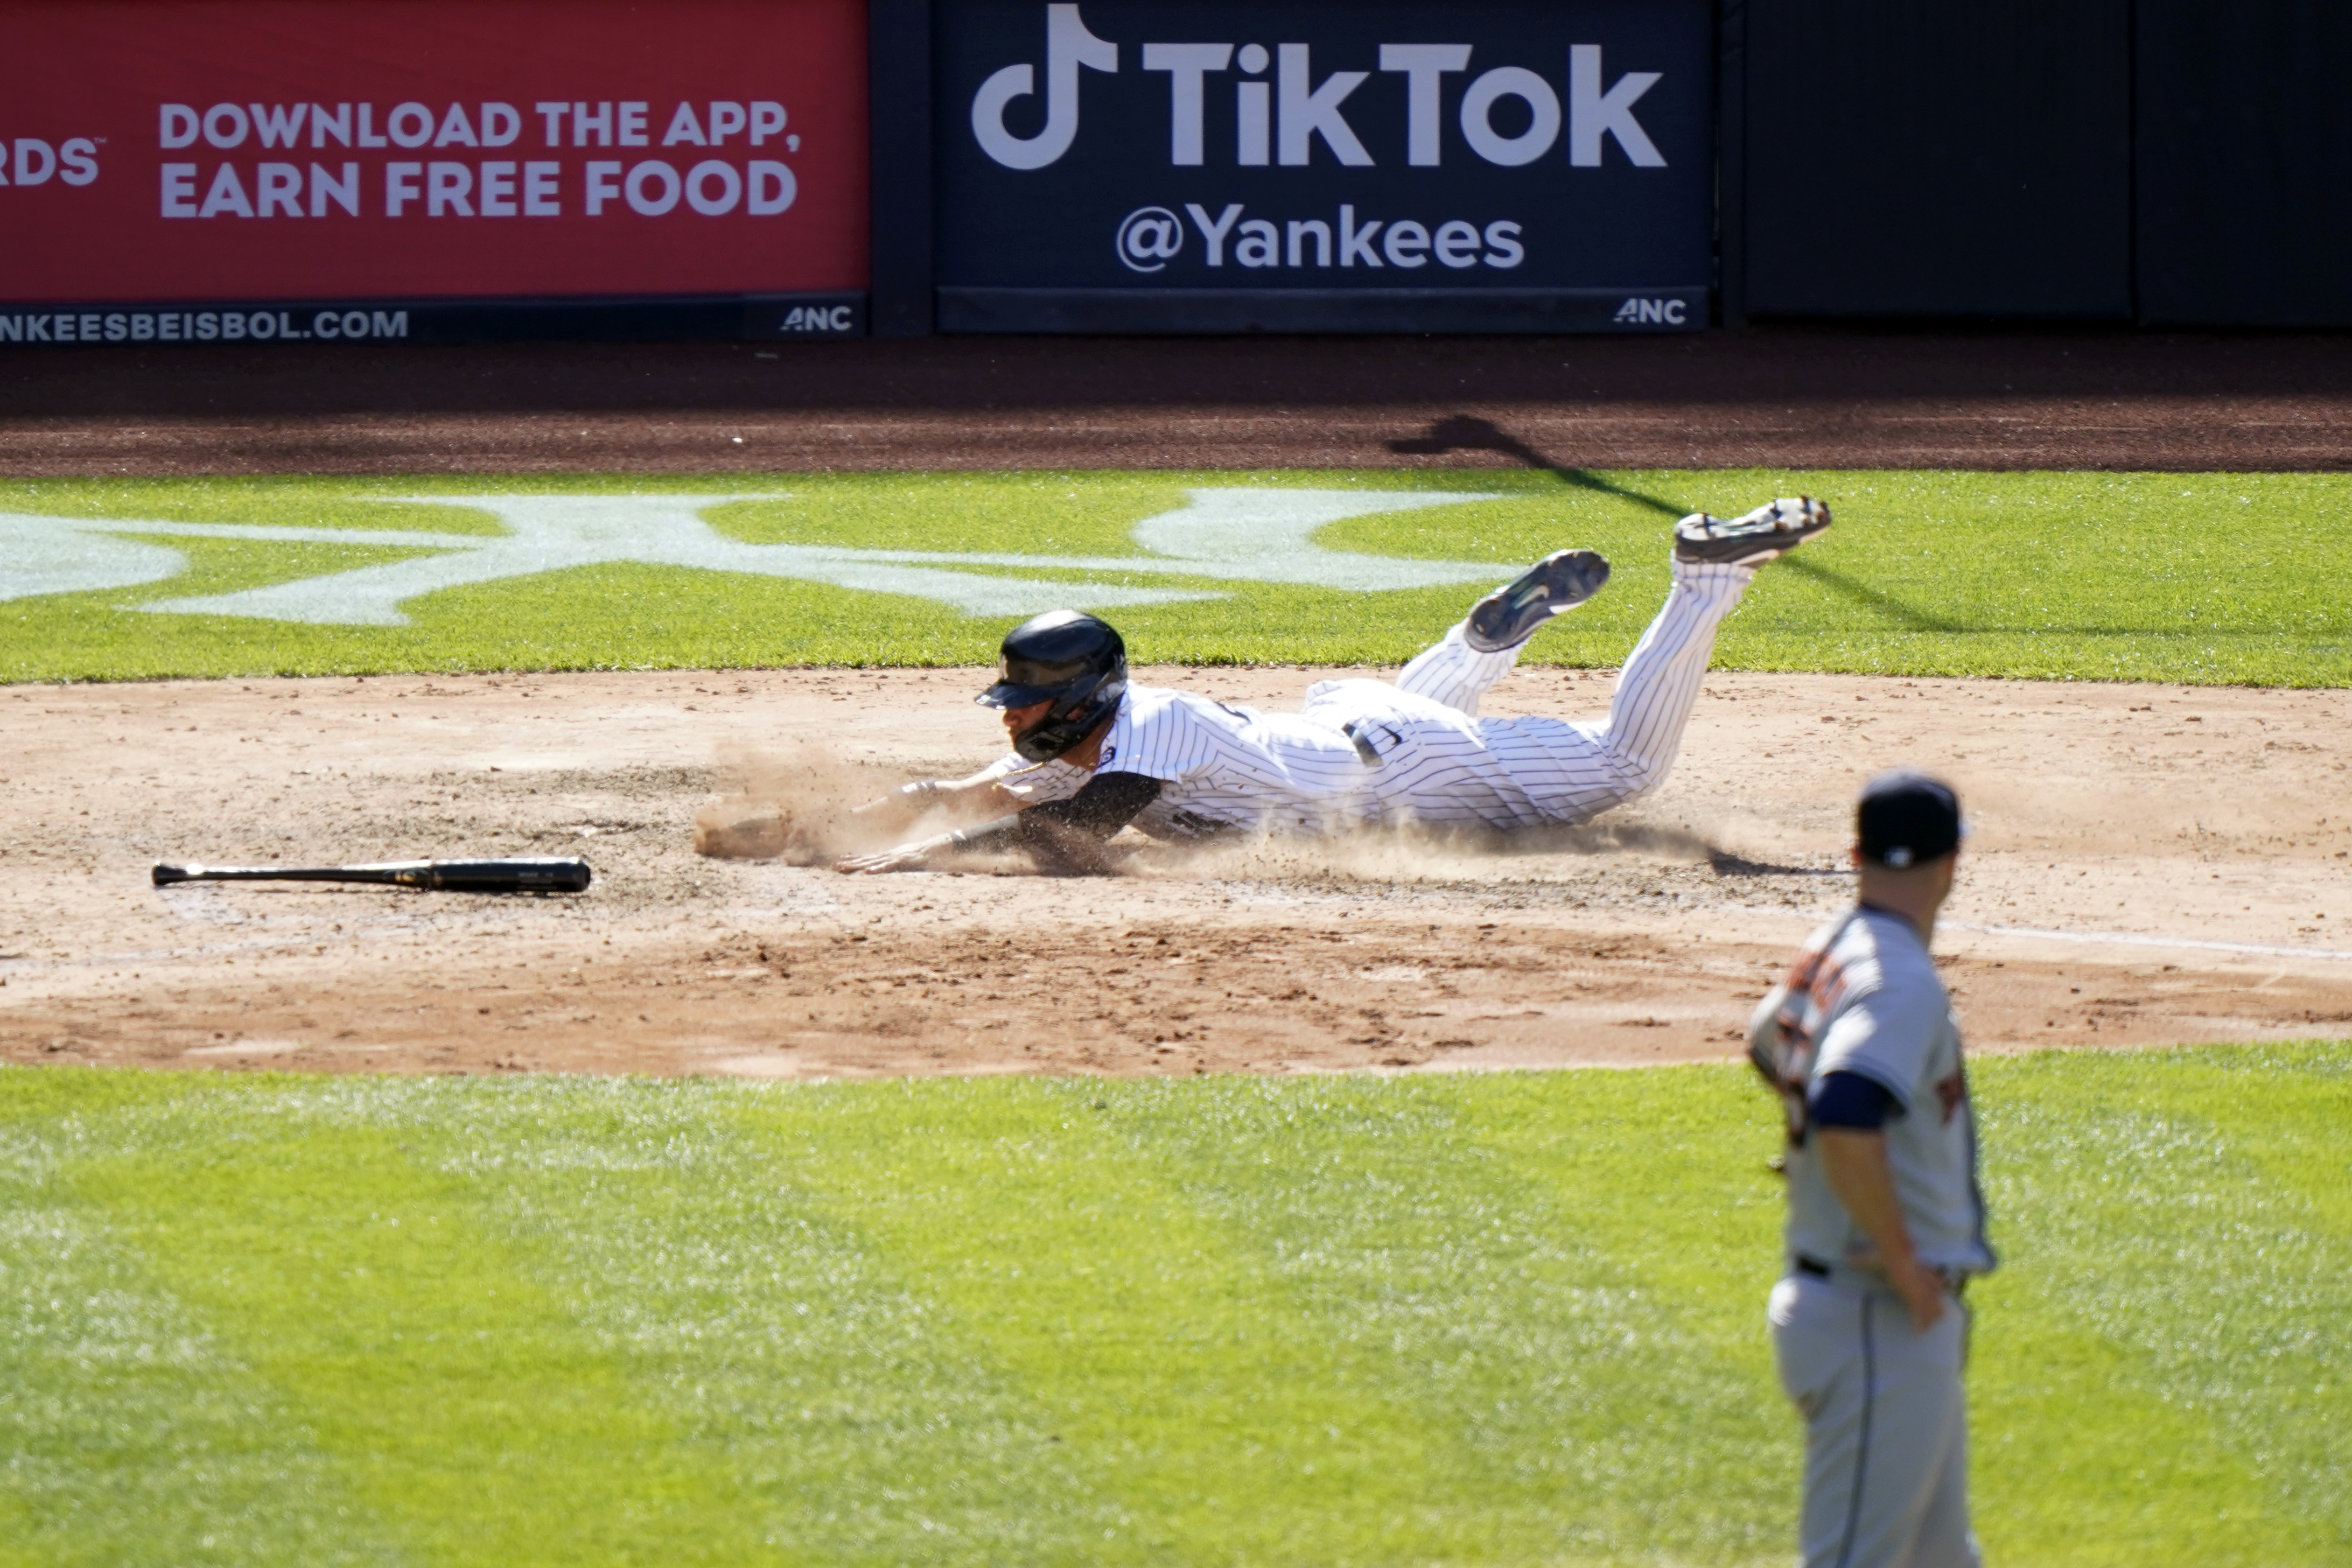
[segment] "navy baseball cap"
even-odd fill
[[[1957,795],[1948,784],[1913,770],[1895,770],[1875,776],[1864,787],[1856,805],[1857,836],[1862,856],[1869,861],[1897,869],[1926,864],[1953,852],[1966,833]]]

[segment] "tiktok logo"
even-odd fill
[[[1601,168],[1607,140],[1634,169],[1663,169],[1668,163],[1635,114],[1636,105],[1665,79],[1658,70],[1626,71],[1609,80],[1600,43],[1570,43],[1564,73],[1554,77],[1517,64],[1500,64],[1473,74],[1471,43],[1387,43],[1377,45],[1378,73],[1391,91],[1402,89],[1406,125],[1403,145],[1383,154],[1415,167],[1442,167],[1452,142],[1490,165],[1512,169],[1536,163],[1564,143],[1570,168]],[[1348,100],[1374,80],[1372,69],[1332,69],[1317,79],[1311,42],[1141,42],[1141,72],[1168,78],[1170,167],[1205,166],[1213,121],[1232,125],[1231,154],[1235,167],[1309,167],[1318,141],[1341,166],[1371,167],[1381,161],[1348,119]],[[981,149],[1001,167],[1027,172],[1052,166],[1071,150],[1079,132],[1081,68],[1118,76],[1122,47],[1091,33],[1075,2],[1046,5],[1045,123],[1034,136],[1015,136],[1004,125],[1008,106],[1038,92],[1036,66],[1028,62],[1003,66],[986,78],[971,100],[970,124]],[[1444,81],[1452,75],[1465,79],[1449,133]],[[1495,110],[1507,99],[1518,106],[1506,116],[1507,132],[1495,124]]]
[[[1094,37],[1083,22],[1077,4],[1052,4],[1047,6],[1046,121],[1043,130],[1032,138],[1012,136],[1003,124],[1004,110],[1013,100],[1035,93],[1034,68],[1027,62],[1002,68],[986,79],[971,102],[971,128],[982,148],[1001,166],[1026,172],[1053,164],[1067,152],[1076,136],[1079,121],[1079,67],[1115,74],[1118,69],[1118,45]]]
[[[1165,207],[1145,206],[1128,215],[1118,230],[1115,243],[1119,260],[1130,269],[1141,273],[1162,271],[1168,260],[1181,252],[1185,236],[1181,220]]]

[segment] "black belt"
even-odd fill
[[[1373,727],[1363,721],[1351,721],[1340,728],[1350,740],[1360,760],[1369,767],[1377,768],[1382,765],[1382,757],[1364,730]],[[1399,742],[1400,739],[1393,731],[1381,726],[1382,732],[1389,734],[1392,742]]]
[[[1798,1273],[1825,1280],[1832,1279],[1834,1271],[1830,1263],[1808,1255],[1792,1254],[1791,1265]],[[1935,1266],[1930,1270],[1940,1279],[1948,1291],[1957,1299],[1964,1296],[1969,1276],[1962,1270],[1948,1267]],[[1848,1269],[1849,1274],[1862,1271]]]

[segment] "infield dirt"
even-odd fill
[[[1719,1059],[1738,1051],[1746,1014],[1811,922],[1843,902],[1847,800],[1862,777],[1896,761],[1936,767],[1960,784],[1976,828],[1938,948],[1979,1049],[2352,1035],[2352,834],[2346,692],[1714,674],[1672,779],[1658,795],[1549,844],[1491,853],[1390,839],[1139,855],[1121,877],[1073,880],[992,871],[850,879],[816,866],[697,857],[693,818],[750,779],[804,798],[820,772],[850,795],[974,767],[1002,749],[973,671],[948,669],[383,678],[14,688],[0,692],[0,1058],[23,1062],[394,1071],[538,1068],[794,1077],[1022,1071],[1404,1070]],[[239,864],[528,853],[585,855],[599,879],[584,897],[511,900],[303,885],[148,885],[153,860]],[[1606,704],[1610,673],[1539,669],[1498,687],[1489,710],[1594,714]],[[1139,670],[1230,700],[1287,707],[1322,670]]]

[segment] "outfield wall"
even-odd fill
[[[1713,269],[1713,40],[1710,0],[1486,0],[1441,12],[1423,0],[1131,0],[1084,7],[1022,0],[944,0],[932,7],[937,325],[943,331],[1696,331],[1706,323]]]
[[[484,339],[794,338],[971,332],[1682,332],[1752,319],[1916,318],[2283,326],[2352,325],[2336,172],[2352,158],[2352,105],[2332,88],[2352,59],[2352,10],[2326,0],[2258,0],[2226,11],[2188,0],[1989,0],[1962,13],[1918,0],[0,0],[0,345],[281,341],[423,343]]]
[[[2352,163],[2352,105],[2339,87],[2352,63],[2352,5],[2324,0],[1979,0],[1964,7],[1915,0],[1723,0],[1723,277],[1726,314],[1815,319],[1890,317],[2112,321],[2157,326],[2352,327],[2352,270],[2341,261],[2352,234],[2341,171]]]
[[[609,0],[20,0],[0,6],[0,180],[8,241],[0,255],[0,342],[438,342],[467,337],[856,335],[863,332],[869,225],[865,6],[857,0],[674,0],[656,9]]]

